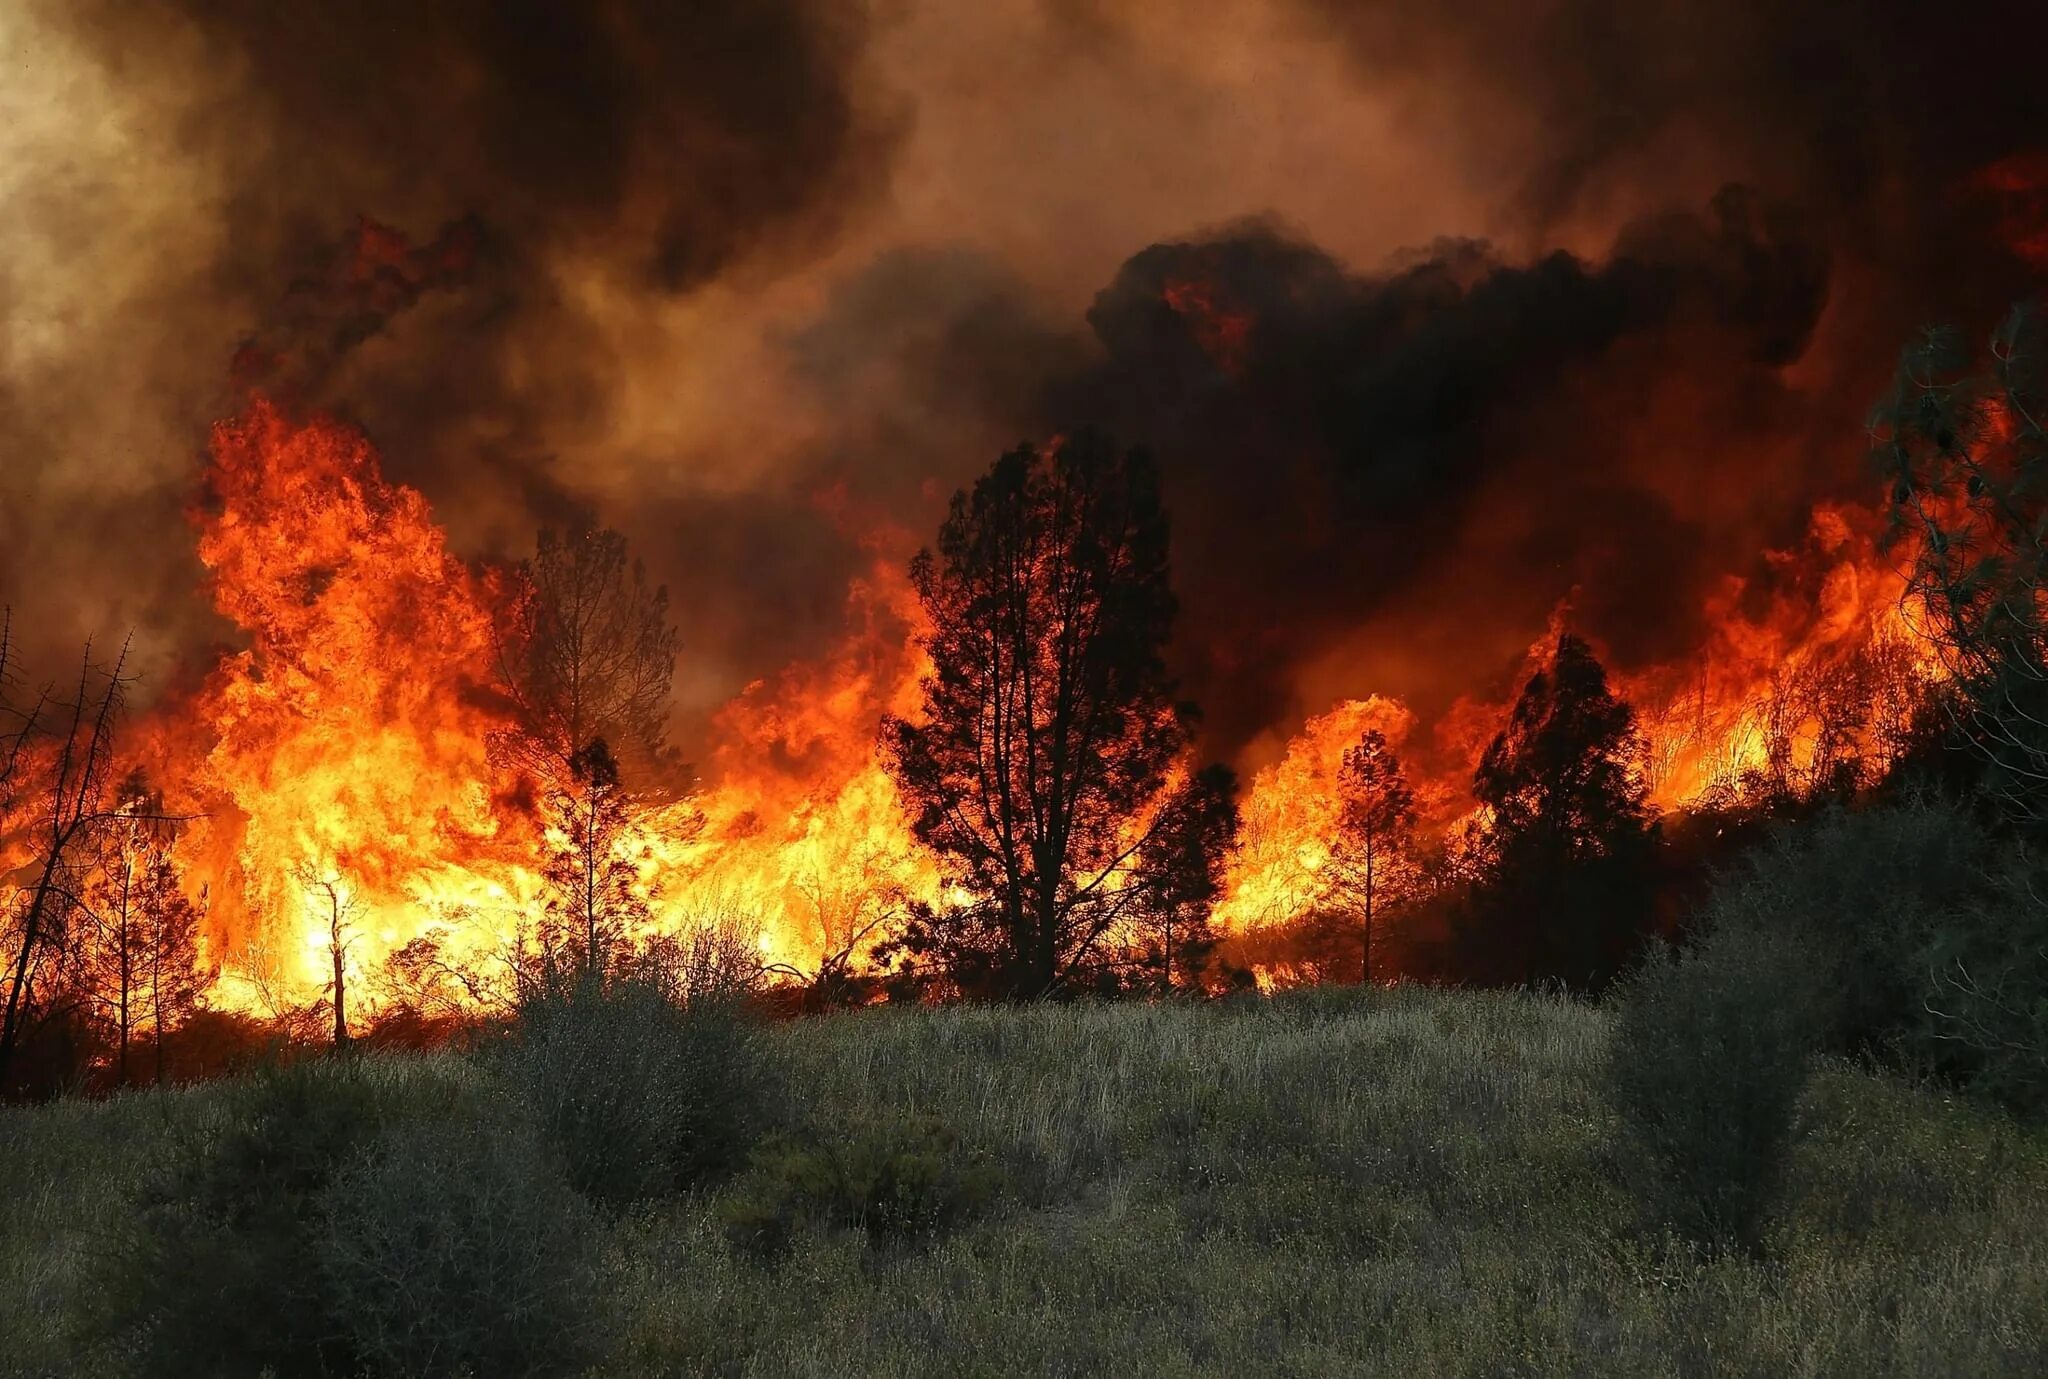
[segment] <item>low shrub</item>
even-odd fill
[[[1825,1034],[1828,1050],[1845,1054],[1891,1051],[1925,996],[1927,977],[1924,955],[1929,942],[1980,891],[1998,846],[1986,827],[1956,804],[1913,797],[1899,803],[1860,810],[1833,808],[1807,821],[1782,827],[1718,881],[1702,911],[1700,929],[1723,942],[1761,942],[1786,933],[1800,939],[1820,981],[1835,993],[1835,1021]]]
[[[376,1133],[391,1111],[369,1060],[313,1060],[262,1070],[245,1083],[227,1089],[202,1134],[173,1152],[142,1191],[132,1227],[105,1244],[92,1329],[117,1337],[139,1371],[153,1376],[354,1373],[359,1365],[347,1336],[332,1325],[320,1271],[321,1197],[336,1173]]]
[[[1981,896],[1951,912],[1919,952],[1924,988],[1907,1030],[1907,1049],[1920,1063],[1948,1074],[2013,1109],[2036,1115],[2048,1110],[2048,895],[2033,857],[2017,851],[2007,856],[1990,876]]]
[[[428,1120],[389,1128],[333,1175],[320,1195],[318,1250],[327,1308],[365,1367],[377,1374],[531,1376],[578,1373],[594,1352],[601,1331],[596,1318],[588,1211],[521,1127]]]
[[[1624,1161],[1649,1223],[1709,1251],[1760,1249],[1769,1202],[1783,1169],[1792,1136],[1794,1109],[1811,1055],[1840,1018],[1811,946],[1791,934],[1716,934],[1689,952],[1654,952],[1625,980],[1618,1005],[1606,1081],[1624,1127]]]
[[[932,1118],[913,1117],[869,1122],[838,1139],[784,1137],[763,1147],[746,1179],[720,1205],[720,1219],[730,1244],[747,1253],[771,1257],[786,1252],[801,1223],[864,1231],[871,1246],[916,1242],[943,1232],[988,1210],[1005,1186],[1000,1169],[964,1149],[952,1128]]]
[[[754,1030],[732,1005],[705,1001],[681,1008],[653,984],[629,981],[601,991],[588,987],[532,1001],[523,1010],[503,1067],[511,1087],[543,1140],[560,1157],[570,1184],[595,1202],[615,1209],[737,1170],[773,1117],[776,1083]]]
[[[1764,943],[1772,934],[1795,934],[1806,947],[1816,982],[1832,993],[1834,1017],[1815,1047],[1843,1055],[1875,1055],[1932,1071],[2023,1111],[2040,1112],[2048,1103],[2048,879],[2024,840],[1998,832],[1963,806],[1926,797],[1858,811],[1836,809],[1781,831],[1717,885],[1702,913],[1702,928],[1717,944]]]

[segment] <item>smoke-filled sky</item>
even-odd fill
[[[1224,0],[1195,7],[1126,0],[827,0],[281,5],[262,0],[0,0],[0,588],[42,652],[133,627],[150,680],[163,685],[231,632],[209,614],[187,524],[207,428],[247,382],[357,419],[473,558],[521,554],[537,525],[587,510],[621,528],[671,590],[682,633],[678,726],[687,749],[710,707],[839,632],[847,580],[867,558],[928,540],[948,494],[1016,440],[1092,424],[1154,447],[1168,476],[1184,614],[1177,656],[1221,754],[1239,756],[1340,696],[1387,690],[1429,705],[1500,672],[1563,597],[1619,660],[1649,663],[1687,650],[1703,585],[1798,532],[1815,497],[1861,493],[1862,417],[1908,330],[1938,316],[1983,332],[2000,304],[2039,286],[1998,234],[2014,207],[1974,178],[1988,164],[2048,148],[2047,16],[2037,4],[1566,0]],[[365,292],[342,271],[367,219],[422,246]]]

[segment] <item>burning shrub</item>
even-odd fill
[[[1782,1171],[1807,1060],[1837,1016],[1816,979],[1811,948],[1788,934],[1716,934],[1691,952],[1655,951],[1628,980],[1614,1035],[1607,1080],[1623,1121],[1629,1167],[1649,1220],[1704,1248],[1758,1248],[1769,1199]]]
[[[716,1001],[679,1007],[648,981],[623,980],[604,990],[592,985],[537,997],[524,1006],[505,1070],[514,1092],[547,1144],[559,1152],[572,1185],[596,1202],[613,1208],[675,1190],[737,1168],[769,1119],[774,1087],[761,1047],[733,1005]]]
[[[872,1246],[927,1239],[986,1211],[1004,1185],[1000,1170],[967,1152],[950,1126],[930,1117],[913,1117],[865,1124],[843,1139],[784,1139],[762,1150],[742,1188],[721,1206],[720,1217],[734,1247],[768,1258],[785,1253],[800,1222],[863,1230]]]
[[[398,1374],[542,1375],[576,1372],[597,1341],[591,1306],[591,1239],[585,1210],[529,1135],[510,1128],[485,1134],[472,1124],[442,1120],[390,1128],[342,1169],[321,1193],[319,1244],[321,1273],[332,1315],[372,1372]]]

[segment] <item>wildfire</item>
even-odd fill
[[[1377,730],[1398,747],[1414,726],[1414,715],[1397,701],[1377,696],[1347,701],[1308,722],[1278,763],[1255,774],[1241,806],[1240,837],[1214,919],[1226,929],[1241,930],[1294,919],[1321,900],[1321,872],[1329,860],[1340,813],[1338,782],[1343,755],[1366,731]]]
[[[312,895],[315,879],[334,879],[345,895],[347,961],[353,975],[367,974],[395,947],[436,925],[479,947],[500,939],[535,892],[534,875],[512,859],[532,835],[521,816],[494,797],[485,740],[506,722],[490,697],[490,585],[455,561],[419,493],[385,481],[367,441],[334,421],[294,423],[260,400],[242,418],[215,427],[207,484],[214,506],[199,515],[199,548],[218,609],[248,634],[250,646],[220,662],[193,707],[213,740],[186,785],[206,810],[198,850],[225,870],[210,889],[212,938],[230,973],[221,995],[249,1002],[325,986],[330,897]]]
[[[719,742],[711,761],[713,785],[699,801],[704,827],[698,840],[678,855],[699,903],[739,909],[762,922],[762,947],[779,962],[799,968],[863,950],[880,925],[912,901],[937,899],[940,886],[936,860],[910,836],[896,789],[876,753],[876,734],[883,713],[909,714],[918,707],[918,682],[928,667],[915,639],[924,619],[901,567],[878,557],[866,577],[853,581],[847,601],[849,632],[822,662],[790,666],[777,679],[750,684],[717,718]]]
[[[330,989],[338,954],[348,984],[369,993],[394,952],[426,936],[453,962],[483,962],[515,951],[544,905],[538,854],[549,838],[533,785],[494,759],[489,743],[515,726],[510,701],[494,688],[494,618],[516,594],[507,578],[457,561],[421,495],[385,479],[366,439],[333,420],[295,421],[261,400],[215,431],[197,542],[217,606],[248,638],[188,701],[158,710],[136,755],[198,818],[179,845],[193,887],[210,895],[208,955],[222,966],[215,1001],[255,1010],[313,1002]],[[653,931],[678,934],[708,923],[739,924],[772,967],[801,977],[833,964],[858,967],[912,904],[944,899],[937,861],[913,838],[875,742],[881,717],[914,713],[927,664],[920,649],[922,614],[900,564],[878,553],[848,591],[845,635],[827,655],[750,685],[717,716],[705,790],[682,800],[637,806],[619,845],[630,856]],[[1771,556],[1777,578],[1768,597],[1729,577],[1708,595],[1709,641],[1688,661],[1615,676],[1640,718],[1652,804],[1666,811],[1818,789],[1848,771],[1867,781],[1898,754],[1917,693],[1939,670],[1900,606],[1904,576],[1876,547],[1874,517],[1856,508],[1821,506],[1800,546]],[[1341,757],[1370,728],[1397,747],[1420,742],[1409,765],[1426,831],[1448,836],[1471,814],[1470,767],[1505,706],[1463,700],[1423,739],[1407,706],[1377,695],[1346,701],[1309,721],[1277,761],[1251,778],[1216,920],[1233,933],[1286,921],[1320,905],[1339,809]]]
[[[1867,785],[1882,775],[1907,746],[1911,715],[1926,686],[1943,677],[1938,659],[1915,629],[1900,563],[1878,549],[1875,515],[1849,506],[1817,506],[1802,545],[1770,557],[1780,577],[1775,592],[1756,609],[1745,581],[1730,576],[1711,593],[1705,609],[1712,634],[1694,657],[1616,678],[1616,688],[1636,709],[1645,749],[1644,768],[1651,806],[1669,812],[1809,793],[1834,784]],[[1414,718],[1399,702],[1375,697],[1348,701],[1306,723],[1280,762],[1254,776],[1242,807],[1243,827],[1216,918],[1228,931],[1241,932],[1296,918],[1318,903],[1338,819],[1337,776],[1344,751],[1373,728],[1398,747],[1412,733]],[[1467,698],[1456,703],[1435,727],[1433,749],[1418,756],[1436,772],[1417,781],[1425,825],[1445,837],[1476,816],[1468,787],[1473,766],[1507,710],[1505,703]],[[1556,643],[1557,625],[1532,646],[1532,658]]]
[[[241,1008],[315,999],[328,988],[338,945],[348,981],[367,988],[394,950],[427,935],[458,961],[511,952],[543,903],[533,791],[493,762],[487,743],[514,724],[493,682],[492,616],[510,596],[503,579],[455,560],[421,495],[384,479],[369,443],[332,420],[294,421],[260,401],[215,430],[198,542],[218,608],[248,636],[249,647],[222,660],[200,692],[144,735],[153,768],[202,814],[180,847],[211,897],[209,947],[224,968],[215,999]],[[764,961],[800,974],[832,961],[857,965],[911,903],[943,898],[936,860],[912,838],[874,739],[880,717],[916,711],[922,615],[900,565],[878,555],[847,595],[847,633],[828,655],[749,686],[718,715],[706,790],[691,799],[638,810],[626,837],[656,931],[737,920],[754,931]],[[1816,510],[1804,544],[1777,555],[1778,591],[1763,601],[1732,577],[1708,597],[1709,643],[1688,662],[1616,677],[1644,728],[1652,802],[1664,811],[1727,802],[1755,790],[1810,791],[1835,770],[1877,771],[1898,751],[1916,688],[1938,672],[1899,608],[1904,576],[1877,551],[1870,514],[1829,505]],[[1295,917],[1319,903],[1339,810],[1337,784],[1342,753],[1371,728],[1399,747],[1414,735],[1415,716],[1396,700],[1375,696],[1347,701],[1309,721],[1277,762],[1252,777],[1216,920],[1238,933]],[[1470,812],[1470,763],[1503,706],[1464,702],[1435,727],[1434,744],[1413,763],[1426,826],[1445,833]]]
[[[425,936],[453,963],[486,962],[513,952],[544,903],[536,856],[549,834],[536,814],[533,786],[494,762],[489,742],[514,726],[509,704],[494,688],[493,615],[513,596],[504,577],[462,565],[418,492],[386,481],[365,438],[333,420],[297,422],[262,400],[214,431],[205,507],[194,516],[216,606],[248,636],[248,648],[222,659],[199,693],[145,723],[135,757],[198,816],[180,843],[192,886],[210,895],[208,950],[222,965],[216,1004],[271,1012],[329,991],[338,946],[348,985],[368,993],[392,953]],[[622,840],[657,932],[719,921],[753,929],[763,959],[799,970],[862,952],[883,921],[938,891],[936,864],[912,839],[874,743],[881,714],[913,710],[923,662],[915,650],[916,604],[900,568],[880,558],[848,594],[849,633],[830,656],[748,687],[721,715],[709,790],[694,800],[638,808]]]

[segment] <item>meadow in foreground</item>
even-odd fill
[[[245,1151],[253,1087],[291,1082],[301,1125],[367,1118],[383,1126],[382,1153],[343,1152],[307,1213],[299,1264],[283,1245],[253,1287],[300,1299],[301,1328],[336,1308],[317,1362],[366,1372],[822,1375],[1180,1373],[2034,1375],[2048,1370],[2048,1138],[1976,1103],[1837,1061],[1812,1064],[1759,1249],[1698,1253],[1646,1220],[1605,1089],[1612,1015],[1596,1007],[1530,995],[1347,989],[1202,1005],[885,1010],[780,1025],[745,1036],[773,1109],[743,1166],[673,1192],[615,1191],[532,1139],[514,1056],[363,1056],[201,1087],[1,1112],[0,1368],[33,1374],[218,1372],[177,1340],[189,1328],[163,1308],[207,1309],[208,1281],[146,1276],[203,1265],[184,1237],[146,1230],[180,1164]]]

